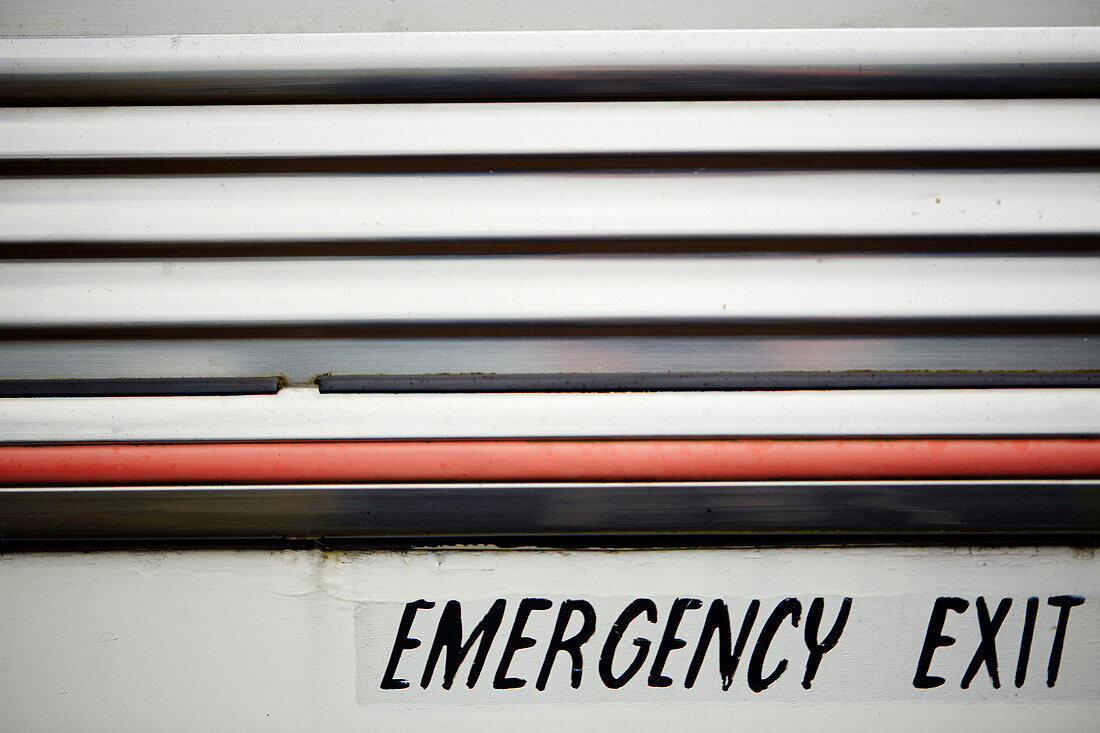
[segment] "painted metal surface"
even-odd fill
[[[1100,439],[1026,439],[1003,439],[685,440],[543,441],[413,441],[218,443],[0,445],[0,485],[136,484],[464,481],[603,481],[808,479],[1089,477],[1100,476]]]
[[[692,727],[699,730],[728,730],[739,722],[764,731],[803,727],[817,730],[946,729],[1091,731],[1098,713],[1096,597],[1100,583],[1092,552],[1061,548],[986,549],[818,548],[648,552],[428,551],[363,553],[241,552],[26,554],[0,556],[3,674],[0,698],[8,723],[23,730],[137,730],[362,728],[514,730],[517,721],[530,730]],[[449,690],[442,689],[445,659],[441,657],[425,690],[420,686],[441,616],[450,600],[460,605],[464,639],[496,599],[503,599],[504,615],[479,679],[467,689],[473,649]],[[580,648],[580,685],[573,689],[569,653],[556,654],[542,692],[536,688],[562,601],[587,602],[595,615],[593,634]],[[739,664],[724,692],[718,639],[713,640],[690,690],[683,685],[714,601],[727,605],[733,641],[748,626]],[[653,601],[653,622],[644,613],[630,625],[610,660],[613,676],[622,676],[634,655],[646,652],[638,672],[617,690],[605,686],[599,669],[610,627],[628,604],[640,598]],[[498,676],[521,600],[546,598],[550,608],[530,604],[519,634],[534,644],[516,649]],[[839,626],[833,646],[822,654],[806,689],[809,627],[820,642]],[[652,673],[677,598],[683,600],[669,639],[684,639]],[[400,618],[419,599],[432,606],[415,608],[405,635],[421,641],[420,647],[400,649]],[[411,683],[401,690],[381,687],[396,646],[399,652],[390,676]],[[524,680],[522,687],[494,688],[496,677]],[[582,627],[579,610],[565,636],[572,637]],[[844,624],[839,621],[844,598],[852,598]],[[671,679],[667,687],[651,686],[651,676]],[[962,685],[974,657],[979,660],[967,686]],[[757,612],[751,625],[744,620],[755,600]],[[782,669],[759,693],[755,687]],[[998,661],[982,662],[992,647]]]
[[[1088,0],[1050,0],[1040,8],[1030,3],[983,0],[942,0],[933,6],[901,0],[880,0],[873,5],[859,2],[819,3],[803,0],[776,0],[766,3],[701,0],[650,0],[641,5],[632,2],[565,0],[551,4],[530,0],[511,0],[487,4],[478,0],[456,0],[443,4],[430,0],[411,0],[395,5],[385,0],[286,0],[275,7],[262,3],[231,0],[168,1],[152,6],[132,0],[93,1],[89,0],[7,0],[0,22],[0,35],[24,36],[161,35],[204,33],[292,33],[430,31],[689,29],[753,28],[870,28],[959,26],[986,27],[1093,25],[1100,22],[1100,14]]]
[[[1100,315],[1100,258],[1076,256],[973,257],[873,256],[710,256],[557,257],[523,256],[488,258],[437,257],[219,259],[170,261],[0,261],[0,328],[148,327],[237,325],[440,324],[809,323],[835,321],[1094,319]]]
[[[388,156],[605,154],[867,152],[931,151],[1092,150],[1100,146],[1100,103],[1094,99],[1070,100],[944,100],[643,103],[364,105],[294,105],[175,107],[0,108],[0,158],[113,158]]]
[[[270,396],[133,397],[0,399],[0,442],[141,442],[211,440],[282,440],[702,436],[878,436],[1089,435],[1097,433],[1096,415],[1100,413],[1100,389],[846,390],[755,392],[408,394],[319,394],[315,388],[288,388]]]
[[[161,3],[11,3],[0,14],[0,358],[0,379],[212,377],[306,384],[324,371],[372,375],[390,390],[421,373],[439,390],[477,371],[507,371],[492,384],[565,384],[582,372],[606,388],[669,384],[669,372],[882,369],[970,370],[910,375],[926,388],[591,393],[329,394],[301,387],[271,395],[0,398],[0,726],[23,730],[599,729],[1093,729],[1100,711],[1097,562],[1091,549],[1100,533],[1099,393],[1088,372],[1031,374],[987,390],[988,369],[1096,370],[1100,283],[1096,101],[1100,88],[1100,31],[1094,3],[804,3],[573,3],[358,4]],[[470,635],[480,619],[488,662],[480,681],[456,658],[458,610]],[[150,545],[253,547],[403,547],[403,552],[148,551]],[[853,376],[833,373],[785,387],[853,387]],[[288,103],[421,101],[461,104],[329,105]],[[34,552],[115,545],[128,552]],[[628,552],[566,551],[563,547],[619,545]],[[497,551],[475,542],[558,548]]]
[[[9,177],[0,179],[0,216],[5,222],[0,242],[67,243],[391,241],[395,240],[605,237],[648,238],[674,237],[1020,235],[1081,235],[1100,229],[1100,175],[1092,171],[1027,173],[991,171],[705,172],[648,173],[361,174],[301,174],[234,176]],[[433,263],[423,262],[427,279]],[[321,266],[305,261],[302,270]]]

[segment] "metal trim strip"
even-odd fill
[[[0,445],[0,485],[205,484],[396,482],[603,481],[685,481],[810,479],[1015,478],[1100,477],[1100,439],[912,439],[684,440],[339,441],[211,443]]]
[[[245,338],[240,332],[227,339],[212,338],[217,333],[201,333],[189,339],[154,337],[123,339],[0,340],[0,379],[223,378],[262,374],[282,374],[291,386],[310,386],[319,374],[495,374],[501,376],[537,372],[639,372],[656,375],[668,372],[770,372],[786,370],[837,372],[860,370],[907,372],[973,370],[1058,372],[1100,369],[1100,340],[1084,334],[992,336],[980,333],[971,321],[966,335],[944,336],[736,336],[722,335],[570,336],[557,329],[552,333],[517,337],[456,334],[452,337],[390,338],[318,338],[316,334],[301,333],[299,338]]]
[[[865,370],[816,372],[802,371],[720,372],[658,372],[467,374],[401,374],[319,375],[316,382],[321,393],[470,393],[497,392],[591,392],[805,390],[832,389],[968,389],[1038,387],[1047,388],[1100,387],[1100,370],[1060,371],[1002,371],[980,370],[938,371],[877,371]],[[4,382],[0,382],[0,395],[4,394]]]
[[[275,394],[279,388],[279,377],[230,377],[165,378],[71,379],[0,379],[0,397],[95,397],[118,396],[194,396]]]
[[[984,535],[1100,535],[1100,483],[1093,481],[1045,481],[776,482],[453,485],[337,485],[221,487],[0,488],[0,525],[4,541],[48,540],[324,538],[449,537],[486,539],[531,536],[680,534],[686,540],[693,534],[733,537],[799,533],[806,540],[827,541],[830,536],[902,534],[924,541],[943,533],[980,539]]]

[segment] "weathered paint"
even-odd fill
[[[614,726],[658,730],[687,723],[700,730],[874,729],[1093,730],[1100,711],[1100,566],[1092,552],[1063,548],[999,550],[890,548],[575,552],[465,548],[461,550],[344,553],[228,551],[0,555],[0,708],[12,730],[368,729],[601,730]],[[558,656],[543,693],[533,689],[562,600],[588,600],[598,615],[592,643],[602,647],[614,615],[636,598],[654,599],[659,623],[635,623],[622,638],[615,673],[636,650],[633,638],[659,640],[675,598],[700,598],[702,610],[685,609],[679,635],[688,645],[669,654],[666,670],[674,683],[665,688],[647,686],[657,640],[637,677],[616,691],[602,684],[596,667],[600,650],[584,648],[581,686],[572,689],[568,653]],[[440,611],[450,599],[479,616],[498,597],[508,605],[480,682],[468,691],[463,667],[452,690],[442,690],[440,668],[426,691],[419,684]],[[714,599],[727,601],[735,632],[751,599],[760,599],[760,610],[728,692],[722,691],[714,644],[691,691],[683,688],[684,671],[695,649],[701,620]],[[786,672],[759,694],[747,688],[747,669],[762,625],[780,600],[800,599],[801,624],[782,619],[761,666],[765,675],[788,658]],[[507,675],[530,680],[521,689],[494,689],[491,685],[520,598],[548,598],[554,609],[532,612],[527,635],[537,643],[517,652]],[[850,615],[833,649],[825,653],[809,690],[802,687],[808,653],[803,639],[808,610],[817,596],[824,600],[819,640],[833,627],[842,598],[852,597]],[[1006,597],[1014,599],[996,634],[1001,686],[996,690],[984,665],[965,690],[960,680],[980,644],[979,596],[994,617]],[[946,612],[942,632],[958,641],[935,649],[928,672],[946,679],[942,686],[921,690],[914,683],[937,597],[961,597],[969,603],[965,613]],[[407,603],[422,599],[435,602],[409,629],[423,644],[402,654],[396,675],[413,681],[407,689],[382,690],[380,684],[395,641],[396,624]],[[1069,613],[1057,681],[1049,688],[1046,675],[1059,615],[1047,600],[1064,594],[1085,599]],[[1030,597],[1039,599],[1028,672],[1019,689],[1014,679]]]

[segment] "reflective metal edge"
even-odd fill
[[[964,97],[1051,97],[1096,96],[1100,88],[1100,27],[1012,28],[478,32],[162,36],[77,38],[2,38],[0,44],[0,104],[120,104],[286,101],[302,102],[337,101],[725,98]]]
[[[285,105],[190,107],[0,108],[0,158],[25,159],[273,157],[290,158],[325,156],[618,155],[843,152],[1019,151],[1100,150],[1100,99],[1050,100],[951,100],[730,102],[650,103],[362,105]]]
[[[213,338],[171,339],[160,337],[90,340],[69,339],[0,341],[0,379],[79,379],[232,377],[280,374],[292,385],[308,385],[321,374],[512,374],[538,372],[627,372],[730,371],[969,370],[1100,370],[1100,336],[1083,334],[990,336],[972,333],[949,336],[730,336],[726,335],[566,336],[557,332],[523,337],[472,336],[403,338],[317,338],[303,334],[301,338]]]
[[[952,534],[1023,533],[1100,534],[1100,482],[1082,480],[944,481],[513,484],[318,485],[237,487],[13,488],[0,489],[0,535],[4,541],[66,539],[293,538],[417,536],[480,537],[527,535],[814,533],[818,535],[876,533]]]
[[[1100,433],[1100,389],[1079,388],[963,389],[704,392],[412,394],[319,394],[316,389],[288,388],[269,396],[184,397],[0,398],[0,441],[14,443],[368,439],[738,436],[875,436],[1052,435],[1081,436]]]

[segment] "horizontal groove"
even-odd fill
[[[735,172],[671,173],[307,174],[232,176],[11,177],[0,179],[0,243],[65,244],[289,242],[568,238],[628,238],[1061,235],[1090,236],[1100,232],[1100,172],[881,171],[809,172]]]
[[[536,322],[378,323],[319,323],[159,325],[139,326],[123,324],[92,326],[59,324],[51,327],[0,327],[0,342],[16,343],[81,340],[106,341],[215,340],[223,343],[232,340],[296,341],[317,338],[329,340],[367,339],[438,340],[469,339],[531,339],[666,338],[677,337],[702,338],[807,338],[816,336],[829,338],[1002,337],[1100,337],[1100,317],[982,318],[951,319],[945,318],[894,320],[890,319],[739,320],[735,322],[656,320],[642,322],[561,320]]]
[[[267,171],[448,170],[625,167],[782,167],[1095,166],[1100,143],[1100,102],[1094,99],[1000,100],[946,100],[646,103],[365,105],[275,105],[184,107],[0,108],[0,173],[51,172],[56,174]]]
[[[585,440],[289,442],[0,445],[0,486],[61,486],[151,484],[259,484],[417,482],[661,481],[933,479],[938,478],[1100,478],[1100,439],[917,439],[767,440]]]
[[[392,156],[152,158],[85,158],[0,159],[0,176],[76,176],[294,174],[347,173],[444,173],[574,171],[712,172],[733,171],[765,172],[778,171],[858,171],[950,169],[987,169],[991,172],[1021,172],[1035,168],[1043,172],[1070,171],[1087,172],[1100,167],[1100,150],[1056,150],[847,153],[818,153],[679,154],[577,155],[437,156],[396,157]]]
[[[525,337],[464,335],[415,338],[318,338],[315,333],[299,333],[300,338],[213,338],[217,330],[189,339],[150,338],[130,339],[0,340],[0,379],[67,379],[236,377],[242,375],[283,374],[290,385],[309,385],[320,374],[386,374],[395,375],[492,373],[502,376],[539,372],[640,372],[657,376],[670,372],[745,372],[790,370],[843,372],[855,370],[911,371],[996,370],[1016,372],[1100,369],[1100,334],[981,335],[970,325],[962,335],[856,336],[823,335],[771,336],[689,335],[681,332],[642,336],[534,334]]]
[[[875,237],[871,236],[735,237],[542,238],[538,237],[443,240],[438,239],[400,240],[260,242],[172,242],[156,241],[51,243],[47,248],[38,243],[6,243],[0,246],[0,260],[20,259],[43,260],[74,259],[192,259],[196,258],[400,256],[404,255],[433,256],[613,254],[821,254],[1037,254],[1052,255],[1100,252],[1100,233],[1089,235],[1000,235]]]
[[[1100,411],[1100,389],[1067,388],[766,391],[733,392],[326,394],[307,388],[283,388],[276,395],[207,397],[0,398],[0,443],[304,440],[516,438],[809,437],[1085,436],[1098,434],[1096,416]]]
[[[135,396],[240,395],[275,394],[279,388],[279,377],[189,378],[160,378],[80,379],[0,379],[0,397],[82,397]]]
[[[432,325],[436,327],[486,324],[549,327],[574,324],[804,324],[839,322],[956,321],[974,326],[997,320],[1090,322],[1100,317],[1100,258],[1080,256],[1045,257],[921,256],[653,256],[629,257],[408,257],[179,260],[162,262],[142,260],[0,261],[0,329],[148,328],[230,326]]]
[[[504,374],[419,374],[319,375],[316,380],[320,393],[470,393],[493,392],[594,392],[769,390],[959,388],[963,389],[1037,387],[1051,388],[1100,387],[1100,371],[876,371],[855,370],[834,372],[788,371],[750,372],[652,372]],[[4,383],[0,381],[0,395],[4,394]]]
[[[988,28],[646,31],[584,31],[165,36],[78,38],[0,38],[0,66],[9,70],[0,81],[0,103],[14,105],[284,102],[701,99],[1003,97],[1094,97],[1100,90],[1100,56],[1096,51],[1096,27]]]
[[[342,485],[219,487],[6,488],[0,490],[0,517],[5,541],[260,538],[291,537],[301,540],[326,538],[480,538],[532,536],[681,534],[690,543],[692,534],[801,535],[805,543],[834,536],[903,533],[922,541],[948,537],[1017,534],[1095,536],[1100,530],[1100,484],[1094,481],[1047,481],[779,482],[450,485]]]

